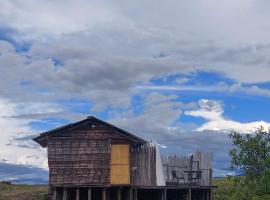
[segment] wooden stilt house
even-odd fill
[[[47,147],[48,154],[49,176],[49,198],[53,200],[127,200],[172,200],[176,199],[199,200],[210,200],[212,197],[212,186],[211,182],[212,172],[212,155],[207,153],[198,152],[191,156],[183,156],[185,157],[174,156],[160,157],[157,145],[148,142],[126,131],[92,116],[84,120],[54,129],[41,134],[33,140],[43,147]]]

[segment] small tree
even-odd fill
[[[270,130],[266,131],[261,127],[253,134],[240,134],[236,132],[233,132],[229,135],[233,143],[233,148],[230,152],[231,160],[231,165],[232,169],[237,169],[241,171],[244,176],[241,182],[241,190],[245,191],[242,198],[237,199],[255,199],[261,198],[258,196],[264,195],[270,192]],[[236,192],[240,194],[242,192],[238,191]]]

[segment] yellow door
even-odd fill
[[[115,185],[119,185],[124,184],[122,185],[129,184],[130,184],[130,173],[129,168],[130,170],[129,163],[129,145],[123,144],[113,144],[111,148],[111,167],[110,180],[111,184]]]

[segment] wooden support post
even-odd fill
[[[205,197],[205,190],[202,190],[201,192],[201,196],[202,200],[206,200]]]
[[[67,200],[67,188],[64,188],[63,191],[63,200]]]
[[[76,200],[79,200],[80,198],[80,189],[78,187],[76,190]]]
[[[111,189],[107,188],[106,193],[106,199],[109,200],[110,200],[110,190]]]
[[[167,200],[167,189],[166,188],[162,190],[162,200]]]
[[[191,187],[189,187],[188,192],[188,200],[191,200],[192,198],[192,192]]]
[[[121,200],[121,188],[118,188],[117,191],[117,200]]]
[[[90,186],[88,189],[88,200],[92,200],[92,194]]]
[[[208,190],[206,190],[206,200],[210,200],[209,195],[210,191]]]
[[[133,189],[131,188],[129,188],[128,193],[128,198],[129,200],[133,200]]]
[[[103,188],[102,193],[102,200],[106,200],[106,188]]]
[[[213,200],[213,188],[211,188],[210,191],[210,200]]]
[[[57,189],[54,187],[52,190],[52,200],[57,200]]]
[[[137,188],[135,188],[134,191],[134,200],[137,200]]]

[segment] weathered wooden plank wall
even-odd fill
[[[145,145],[135,148],[132,149],[132,184],[138,186],[156,186],[156,151],[155,146],[150,143],[145,144]]]
[[[76,129],[70,133],[62,134],[66,136],[62,138],[60,133],[58,137],[51,137],[48,141],[48,152],[49,174],[49,185],[108,185],[110,182],[110,170],[111,150],[110,146],[112,140],[123,140],[123,138],[106,127],[97,125],[90,129],[86,128]]]

